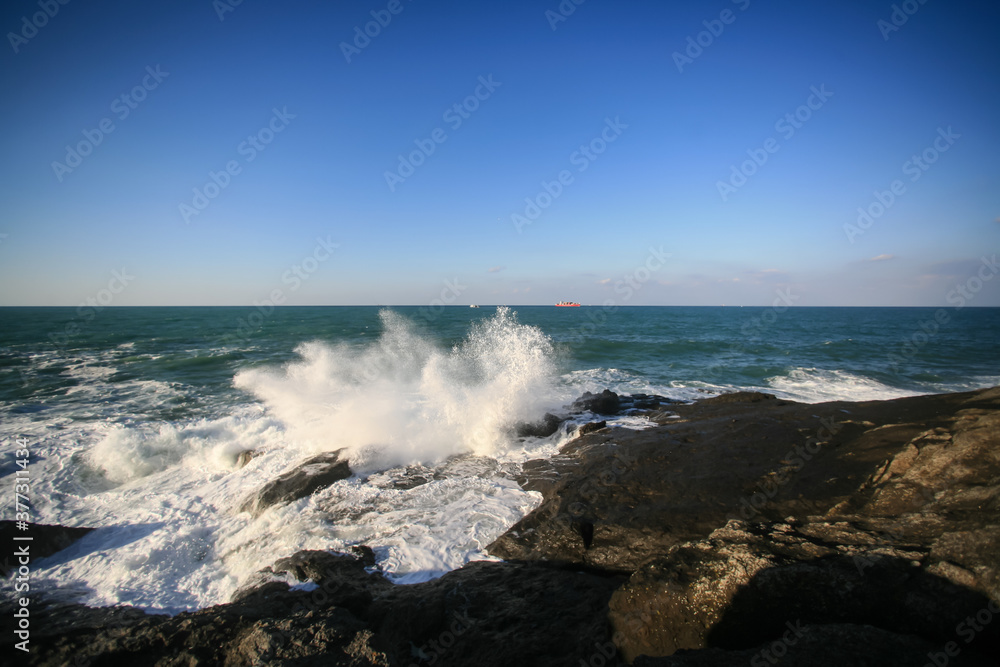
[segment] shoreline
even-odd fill
[[[293,590],[278,581],[242,589],[230,603],[169,617],[149,615],[131,608],[42,603],[32,610],[31,664],[61,664],[75,656],[111,662],[140,655],[153,664],[177,664],[183,656],[220,664],[276,664],[334,655],[358,665],[461,664],[592,664],[705,665],[744,663],[782,649],[794,664],[847,664],[859,657],[883,656],[881,664],[911,664],[941,650],[956,664],[983,664],[1000,646],[1000,496],[1000,387],[953,394],[932,394],[883,401],[798,403],[755,392],[724,394],[692,403],[651,407],[645,413],[657,426],[639,432],[594,425],[551,458],[526,462],[519,484],[543,494],[542,504],[488,547],[505,562],[476,561],[427,583],[389,584],[363,546],[350,555],[300,551],[268,568],[314,584]],[[980,614],[977,631],[957,624]],[[2,615],[12,618],[5,599]]]

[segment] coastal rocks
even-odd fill
[[[577,436],[581,436],[605,428],[607,424],[605,420],[595,422],[591,422],[580,426],[577,432]]]
[[[606,389],[598,394],[587,392],[563,409],[574,415],[578,415],[589,412],[598,415],[612,416],[657,410],[679,402],[662,396],[643,394],[621,395]],[[562,417],[547,412],[540,421],[528,423],[522,422],[515,425],[514,432],[517,437],[549,437],[555,433],[570,417]],[[581,435],[604,426],[606,422],[598,422],[603,425],[599,427],[585,425],[577,435]]]
[[[676,415],[657,427],[643,430],[605,429],[582,436],[565,446],[559,455],[543,463],[524,466],[522,486],[543,492],[544,502],[488,548],[490,553],[507,559],[560,561],[617,572],[632,572],[649,559],[661,555],[676,544],[705,537],[731,519],[780,521],[783,517],[822,514],[854,497],[860,487],[920,433],[937,428],[951,428],[956,412],[970,402],[998,409],[1000,391],[856,403],[797,404],[743,391],[688,405],[670,406]],[[577,525],[593,524],[593,541],[587,547]]]
[[[306,460],[294,468],[282,474],[267,484],[263,488],[246,499],[239,510],[249,512],[255,517],[272,505],[291,502],[307,496],[340,480],[348,478],[353,474],[346,459],[341,457],[345,449],[321,454]]]
[[[17,547],[28,546],[31,558],[35,559],[49,556],[68,547],[74,542],[95,529],[84,527],[69,527],[30,523],[25,523],[25,529],[21,530],[16,527],[21,522],[9,521],[0,521],[0,543]],[[8,557],[3,566],[3,575],[19,566],[16,560]],[[13,539],[17,537],[31,538],[20,543]]]
[[[255,450],[244,450],[239,453],[236,459],[236,467],[241,468],[247,465],[251,460],[257,456],[258,452]]]
[[[31,665],[71,665],[77,659],[95,664],[146,664],[154,667],[205,663],[231,666],[338,664],[358,666],[419,665],[473,665],[489,667],[530,664],[576,667],[580,664],[611,664],[615,651],[605,613],[609,597],[624,579],[530,564],[475,562],[431,582],[404,586],[391,585],[379,572],[368,573],[362,561],[346,555],[321,552],[303,552],[274,564],[265,574],[284,572],[309,579],[311,589],[292,590],[285,583],[272,581],[240,594],[232,603],[173,617],[122,614],[103,628],[110,610],[74,606],[33,610]]]
[[[847,623],[878,628],[901,637],[916,635],[940,646],[957,639],[956,626],[984,611],[991,616],[1000,610],[986,595],[937,575],[928,566],[933,560],[926,545],[912,544],[888,548],[879,546],[884,533],[843,522],[832,523],[821,520],[799,526],[784,523],[760,524],[732,521],[703,540],[674,547],[667,555],[640,568],[611,598],[609,617],[616,630],[616,643],[627,661],[642,655],[668,656],[682,649],[719,648],[738,651],[779,640],[791,628]],[[1000,615],[997,624],[963,636],[966,653],[988,654],[1000,649]]]
[[[547,412],[540,421],[532,423],[520,423],[515,426],[515,435],[518,437],[537,437],[542,438],[551,436],[558,431],[562,423],[567,420]]]
[[[990,665],[1000,650],[1000,388],[966,393],[858,403],[797,404],[753,392],[734,393],[661,412],[661,402],[644,409],[663,424],[641,431],[603,426],[574,439],[555,456],[521,465],[519,483],[544,495],[541,505],[488,548],[508,562],[474,562],[427,583],[395,586],[376,568],[373,551],[360,546],[354,555],[309,550],[278,561],[262,571],[225,605],[167,618],[124,608],[98,609],[41,602],[32,607],[32,664],[62,665],[77,659],[95,664],[260,664],[435,665],[634,665],[638,667],[750,665]],[[449,461],[447,474],[490,476],[502,472],[482,457],[464,456]],[[401,477],[432,483],[428,470],[399,468]],[[12,618],[11,602],[0,603],[0,617]],[[381,472],[386,489],[398,483],[396,476]]]
[[[585,412],[589,411],[596,414],[611,416],[639,411],[653,410],[668,405],[680,404],[681,402],[658,395],[642,394],[619,395],[605,388],[601,393],[597,394],[586,392],[568,408],[575,413]]]
[[[586,392],[571,405],[571,409],[575,412],[583,412],[587,411],[603,415],[615,415],[619,413],[621,409],[621,401],[619,395],[605,388],[600,394],[594,394],[590,392]]]

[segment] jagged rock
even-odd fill
[[[544,494],[542,504],[489,548],[518,562],[476,562],[425,584],[396,586],[372,568],[374,553],[358,546],[355,556],[305,551],[272,564],[227,604],[170,618],[125,608],[94,609],[37,600],[32,608],[32,664],[134,664],[311,665],[621,665],[626,658],[638,666],[795,665],[988,665],[1000,649],[1000,388],[975,392],[874,402],[803,405],[744,392],[672,408],[678,417],[646,431],[604,428],[579,437],[550,459],[525,463],[521,483]],[[473,457],[452,462],[462,473],[495,474]],[[275,580],[278,576],[312,582],[314,591]],[[12,601],[0,602],[0,618],[13,619]]]
[[[603,415],[615,415],[619,413],[621,409],[621,400],[618,394],[607,389],[598,394],[594,394],[590,392],[586,392],[571,405],[571,409],[575,412],[582,412],[587,411]]]
[[[578,437],[601,429],[606,427],[606,421],[603,420],[598,422],[591,422],[580,426],[577,432]]]
[[[656,409],[666,405],[682,404],[683,402],[658,395],[636,394],[632,394],[627,396],[620,396],[621,408],[622,411],[634,410],[637,411],[647,411]]]
[[[614,664],[615,649],[604,613],[610,595],[623,579],[532,564],[476,562],[429,583],[401,586],[390,584],[378,573],[368,574],[360,562],[348,556],[317,552],[303,552],[274,564],[266,573],[285,571],[305,576],[319,585],[312,591],[290,590],[285,583],[273,582],[248,591],[232,603],[171,617],[131,613],[113,618],[109,609],[90,609],[76,605],[32,611],[32,651],[25,664],[66,665],[78,660],[98,664],[136,664],[138,655],[150,667],[196,664],[225,665],[318,665],[337,664],[357,666],[419,665],[503,667],[534,664],[573,667],[601,656],[601,664]],[[0,605],[0,612],[9,618],[8,608]]]
[[[332,452],[324,453],[306,460],[265,485],[262,489],[248,497],[240,507],[240,511],[250,512],[255,517],[272,505],[290,502],[307,496],[340,480],[348,478],[353,474],[346,459],[341,456],[345,450],[337,450]]]
[[[781,523],[753,524],[734,520],[705,539],[673,547],[667,555],[640,568],[610,600],[610,618],[616,630],[617,644],[627,660],[643,655],[666,656],[682,649],[713,647],[732,650],[745,649],[781,637],[788,623],[818,626],[845,623],[871,626],[899,635],[915,635],[942,645],[955,638],[957,624],[991,605],[989,596],[940,576],[927,567],[933,560],[926,545],[880,546],[881,533],[844,522],[833,524],[819,520],[799,526]],[[975,635],[969,649],[984,654],[1000,647],[1000,624]]]
[[[515,428],[515,433],[517,437],[547,437],[552,435],[558,431],[560,426],[566,420],[547,412],[540,421],[532,423],[519,423]]]
[[[824,513],[862,492],[859,488],[902,450],[911,458],[910,441],[935,428],[973,428],[955,413],[980,409],[996,411],[1000,406],[1000,390],[856,403],[803,404],[766,398],[744,391],[672,408],[680,417],[647,430],[607,429],[585,435],[563,447],[561,454],[540,465],[524,465],[522,487],[544,492],[542,504],[489,547],[489,553],[508,559],[556,561],[631,573],[650,558],[664,554],[675,544],[704,537],[731,519],[770,520]],[[996,507],[997,500],[986,491],[971,489],[954,498],[953,507]],[[589,521],[594,527],[592,546],[586,549],[574,522]],[[894,498],[913,492],[919,483],[910,477],[900,481]],[[956,461],[969,470],[969,457],[986,457],[979,448]],[[975,432],[990,433],[989,425],[975,425]],[[912,470],[925,470],[914,462]]]
[[[3,567],[3,574],[17,568],[18,563],[16,558],[11,558],[10,554],[16,549],[27,546],[30,557],[33,560],[49,556],[65,548],[95,529],[86,527],[66,527],[62,526],[31,523],[27,523],[24,530],[18,529],[16,521],[0,521],[0,541],[5,547],[5,561]],[[15,537],[30,537],[30,540],[14,540]]]
[[[241,468],[247,465],[258,453],[256,450],[244,450],[239,453],[236,460],[236,467]]]

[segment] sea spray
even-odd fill
[[[555,398],[556,372],[552,342],[539,328],[518,323],[516,313],[500,307],[493,317],[473,324],[466,338],[450,350],[442,349],[419,334],[411,321],[388,309],[380,312],[382,331],[376,343],[363,346],[312,341],[295,348],[300,358],[280,368],[247,369],[237,374],[233,383],[261,400],[269,412],[286,425],[289,444],[310,453],[348,447],[353,469],[367,471],[396,465],[436,462],[456,454],[494,455],[509,444],[512,424],[537,419]]]

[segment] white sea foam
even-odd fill
[[[327,451],[344,447],[351,451],[351,461],[360,469],[382,468],[398,464],[434,462],[459,453],[498,454],[509,442],[509,427],[516,422],[536,419],[555,397],[551,341],[538,329],[517,323],[515,314],[501,307],[495,316],[474,326],[465,341],[450,350],[441,350],[417,334],[407,320],[387,310],[381,313],[384,330],[376,344],[365,347],[310,342],[296,349],[301,359],[280,369],[255,369],[239,372],[234,384],[258,397],[288,428],[290,439],[305,451]]]
[[[539,494],[523,491],[513,480],[521,461],[553,454],[569,436],[567,428],[549,439],[513,439],[510,428],[516,421],[532,421],[560,400],[551,344],[541,330],[519,324],[513,313],[501,308],[496,316],[472,328],[466,340],[451,349],[441,349],[419,336],[406,320],[386,311],[381,338],[367,346],[333,346],[316,342],[300,345],[299,359],[282,367],[249,369],[238,373],[234,383],[260,401],[231,406],[209,417],[171,422],[147,422],[141,398],[155,402],[160,394],[199,400],[182,387],[139,387],[137,382],[106,383],[111,373],[80,372],[75,405],[53,409],[79,412],[80,399],[99,406],[109,394],[122,397],[113,420],[59,421],[50,416],[47,428],[35,429],[32,447],[42,455],[32,464],[37,516],[41,522],[100,527],[65,551],[34,563],[33,582],[41,590],[62,592],[90,605],[127,604],[168,614],[225,602],[259,570],[301,549],[346,549],[353,544],[371,545],[390,577],[401,582],[420,582],[485,556],[484,548],[541,501]],[[352,468],[363,473],[295,502],[270,508],[255,518],[238,510],[244,501],[271,480],[316,451],[349,448]],[[389,481],[403,469],[365,476],[400,464],[426,463],[428,481],[412,488],[399,488]],[[258,453],[244,468],[236,468],[236,454],[249,448]]]
[[[0,426],[1,492],[13,491],[13,436],[27,436],[31,447],[32,510],[38,522],[100,528],[55,557],[33,561],[33,590],[72,592],[91,605],[124,604],[169,613],[225,602],[259,570],[302,549],[344,550],[355,544],[369,544],[389,576],[402,583],[425,580],[484,556],[484,548],[541,501],[539,494],[522,491],[513,480],[524,460],[554,455],[573,431],[568,425],[551,438],[513,439],[510,428],[517,421],[533,421],[586,392],[608,388],[621,393],[653,393],[686,400],[743,388],[691,382],[655,386],[639,374],[611,367],[557,374],[551,342],[539,329],[519,324],[513,313],[501,308],[453,348],[441,348],[396,314],[384,312],[381,336],[364,345],[301,344],[296,360],[283,366],[249,368],[237,373],[233,383],[246,393],[246,403],[228,404],[192,386],[149,380],[115,380],[122,356],[134,352],[129,346],[102,354],[44,354],[33,360],[33,370],[62,364],[76,383],[59,400],[39,399],[38,412],[10,412]],[[356,475],[293,503],[271,507],[256,518],[238,511],[245,499],[313,453],[347,447]],[[796,400],[893,398],[911,393],[844,371],[799,368],[769,380],[763,389]],[[209,403],[210,409],[170,421],[149,421],[162,408]],[[246,449],[257,453],[248,465],[238,469],[235,456]],[[643,427],[641,418],[621,417],[609,422],[633,428]],[[425,480],[415,487],[408,466],[417,466]],[[998,378],[982,378],[982,385],[998,384]]]
[[[811,403],[842,400],[853,401],[882,400],[917,395],[922,392],[909,391],[890,386],[873,379],[845,371],[810,368],[795,368],[785,375],[768,378],[768,391],[782,398]]]

